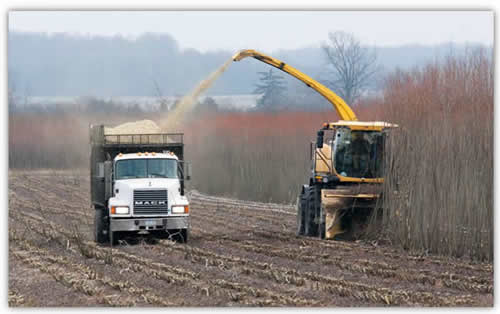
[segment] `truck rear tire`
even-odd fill
[[[96,208],[95,211],[94,230],[94,239],[96,243],[100,244],[104,244],[108,242],[109,242],[109,236],[108,225],[107,227],[105,212],[103,208]]]

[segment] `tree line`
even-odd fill
[[[228,59],[235,52],[223,51],[202,53],[193,49],[181,49],[175,39],[168,34],[146,33],[133,40],[119,36],[86,36],[80,35],[8,32],[8,86],[10,107],[26,103],[30,96],[82,96],[97,97],[130,96],[152,96],[161,99],[166,95],[180,97],[188,92],[192,87]],[[429,58],[435,58],[437,50],[449,51],[450,46],[426,47],[402,47],[398,48],[382,47],[372,48],[364,46],[352,34],[337,32],[329,35],[319,48],[312,48],[271,52],[263,51],[292,65],[328,86],[351,104],[356,103],[361,96],[381,90],[380,83],[387,72],[398,66],[406,67]],[[261,95],[256,110],[296,109],[321,110],[332,108],[327,102],[300,82],[256,60],[252,60],[230,67],[208,93],[212,95],[234,95],[255,93]],[[113,104],[98,104],[112,110],[141,110],[140,105],[125,109],[121,106],[112,109]],[[454,51],[461,51],[464,47],[459,47]]]

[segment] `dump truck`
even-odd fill
[[[95,241],[101,244],[109,242],[113,245],[126,236],[137,234],[148,234],[160,238],[169,238],[182,242],[187,242],[189,234],[189,203],[185,193],[185,181],[191,178],[190,164],[184,161],[183,133],[114,134],[106,132],[108,128],[103,125],[90,125],[90,189],[92,206],[95,212],[94,229]]]
[[[362,234],[369,218],[382,209],[382,187],[384,172],[384,154],[385,144],[389,131],[398,125],[380,121],[370,122],[358,121],[356,115],[343,99],[325,86],[302,72],[283,62],[254,50],[242,50],[233,56],[233,61],[239,61],[244,58],[251,57],[274,67],[298,79],[316,91],[329,101],[337,112],[341,120],[337,122],[325,122],[317,133],[316,141],[310,144],[311,167],[309,183],[301,185],[297,203],[297,234],[328,239],[345,238],[355,238]]]

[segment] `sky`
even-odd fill
[[[343,31],[353,33],[363,44],[381,46],[397,46],[409,44],[431,45],[447,42],[493,44],[494,32],[494,11],[10,11],[8,17],[9,31],[48,32],[46,33],[64,32],[93,35],[121,35],[131,39],[145,32],[168,33],[176,39],[182,49],[193,48],[201,51],[228,50],[233,51],[249,48],[273,51],[280,49],[292,49],[317,46],[328,39],[328,32]]]

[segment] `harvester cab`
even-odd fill
[[[383,175],[383,156],[386,136],[389,129],[396,125],[383,122],[340,121],[333,123],[324,123],[322,128],[318,133],[318,137],[316,143],[316,158],[313,160],[315,164],[313,167],[314,171],[313,177],[318,181],[324,181],[333,180],[345,182],[356,182],[381,183]]]
[[[342,98],[323,85],[302,72],[279,60],[263,54],[254,50],[242,50],[233,56],[233,61],[239,61],[244,58],[251,57],[270,65],[300,80],[326,98],[332,105],[340,117],[340,121],[333,123],[325,123],[319,131],[316,143],[311,151],[312,163],[311,175],[309,183],[301,187],[297,203],[297,234],[332,239],[338,235],[347,233],[351,236],[357,237],[356,232],[363,230],[362,226],[375,208],[381,207],[381,183],[383,183],[383,167],[384,145],[387,131],[398,126],[384,122],[360,122],[353,111]]]
[[[385,142],[388,130],[397,125],[381,122],[340,121],[333,123],[325,123],[320,131],[312,153],[312,165],[310,183],[302,187],[298,203],[298,235],[318,236],[329,239],[349,231],[347,237],[356,237],[364,230],[364,226],[375,208],[381,207],[380,199],[384,173],[383,162]]]

